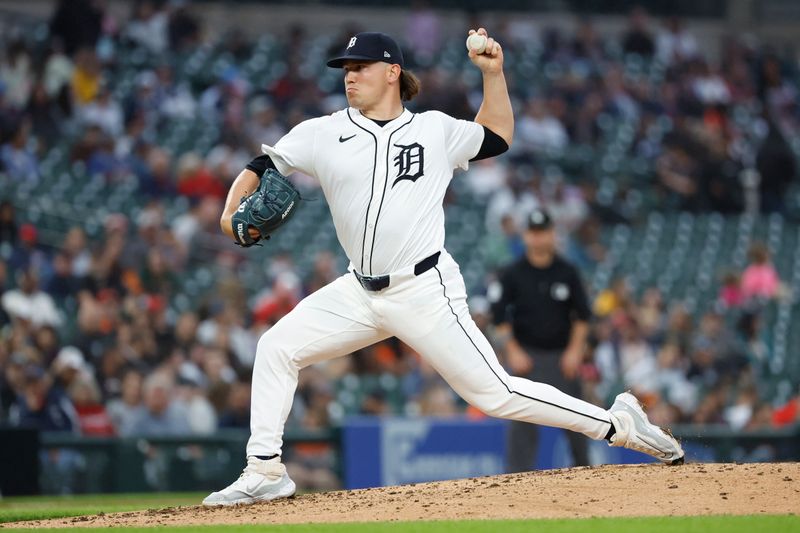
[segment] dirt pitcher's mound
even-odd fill
[[[231,508],[182,507],[45,521],[7,524],[7,527],[135,526],[218,524],[351,522],[457,519],[508,519],[663,515],[744,514],[784,514],[800,512],[800,463],[777,463],[773,464],[693,464],[677,467],[649,465],[603,466],[546,471],[372,489],[309,494],[290,499]]]

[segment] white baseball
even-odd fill
[[[466,46],[468,50],[474,50],[476,53],[481,54],[485,51],[488,40],[486,36],[478,33],[473,34],[469,35],[466,41]]]

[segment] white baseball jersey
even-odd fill
[[[475,122],[455,119],[440,112],[413,113],[406,110],[397,118],[382,127],[350,107],[331,115],[305,121],[295,127],[273,147],[262,145],[263,152],[270,156],[279,171],[285,175],[297,170],[317,178],[329,204],[338,238],[352,265],[359,273],[372,276],[387,274],[413,264],[443,248],[445,237],[443,199],[455,168],[467,168],[469,160],[478,153],[484,137],[483,127]]]
[[[253,373],[251,435],[247,448],[248,456],[280,455],[284,425],[290,411],[300,369],[311,364],[347,354],[394,335],[418,352],[463,398],[489,415],[570,429],[601,440],[612,427],[608,411],[563,393],[551,386],[508,375],[498,361],[492,347],[470,317],[465,286],[457,264],[444,248],[443,197],[456,167],[465,168],[480,149],[484,135],[483,126],[472,122],[457,120],[439,112],[415,114],[408,111],[381,127],[352,108],[301,123],[272,147],[262,146],[283,175],[296,169],[317,178],[328,200],[339,239],[355,270],[367,276],[389,275],[390,283],[381,290],[368,290],[349,272],[307,297],[259,339]],[[428,268],[417,270],[414,265],[438,253]]]

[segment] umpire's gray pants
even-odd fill
[[[522,472],[534,469],[538,446],[539,433],[537,425],[523,422],[512,421],[509,428],[508,441],[507,466],[508,472]],[[560,360],[563,353],[561,350],[545,350],[525,348],[528,355],[533,358],[533,369],[531,373],[522,377],[551,385],[571,396],[580,397],[581,393],[581,388],[578,380],[569,380],[563,374],[560,367]],[[581,466],[588,465],[588,439],[583,435],[575,432],[567,431],[565,435],[570,446],[575,466]]]

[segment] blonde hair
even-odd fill
[[[406,70],[402,70],[400,76],[400,92],[401,100],[406,101],[410,101],[419,93],[421,86],[420,80],[411,72]]]

